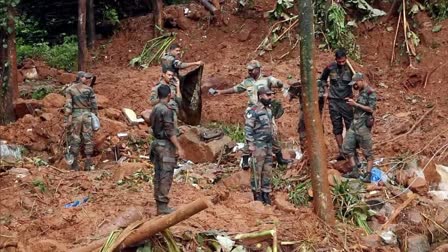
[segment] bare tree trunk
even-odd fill
[[[299,18],[300,56],[300,68],[302,88],[303,88],[302,95],[305,127],[307,139],[306,144],[307,152],[310,156],[311,174],[313,193],[313,200],[314,210],[321,219],[330,225],[335,223],[335,216],[328,182],[327,161],[327,155],[323,135],[323,126],[318,107],[318,96],[314,64],[314,17],[312,0],[298,0]]]
[[[163,1],[161,0],[151,0],[153,9],[154,27],[154,37],[156,37],[160,36],[162,32],[161,31],[163,28]]]
[[[1,40],[7,39],[7,47],[4,51],[2,47],[1,59],[1,63],[0,94],[0,124],[3,125],[15,121],[14,106],[13,102],[18,96],[17,69],[16,55],[15,34],[14,11],[13,7],[9,6],[7,14],[7,28],[1,30]]]
[[[86,65],[87,63],[87,56],[86,33],[86,1],[88,0],[79,0],[78,3],[78,36],[78,70],[81,71],[85,71],[87,67]]]
[[[95,11],[94,4],[94,0],[87,0],[87,45],[89,49],[92,49],[94,45],[95,41],[95,20],[94,9]]]

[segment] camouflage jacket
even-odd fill
[[[179,70],[183,68],[183,62],[178,59],[177,59],[172,55],[168,53],[167,53],[163,55],[161,59],[162,70],[165,69],[167,69],[173,71],[177,77],[179,76]]]
[[[258,96],[257,91],[261,86],[266,86],[270,89],[274,88],[273,87],[277,88],[281,88],[283,87],[283,83],[279,80],[274,77],[270,76],[261,76],[256,81],[253,77],[248,77],[239,84],[233,87],[234,91],[237,93],[241,93],[245,91],[246,91],[249,99],[248,104],[248,106],[251,106],[257,104],[258,100]]]
[[[352,88],[349,84],[352,79],[352,73],[347,63],[343,67],[339,67],[336,62],[330,64],[323,70],[318,87],[322,89],[323,87],[327,85],[327,79],[330,78],[329,93],[329,98],[338,99],[342,100],[353,95]]]
[[[153,136],[157,139],[162,139],[169,140],[169,138],[176,135],[177,131],[175,126],[173,109],[172,109],[164,103],[158,103],[153,109],[150,115],[150,119]]]
[[[246,120],[245,125],[245,134],[247,143],[254,143],[255,145],[260,144],[272,143],[273,137],[273,122],[272,113],[270,109],[264,106],[261,102],[257,102],[257,103],[249,108],[246,113],[245,120]]]
[[[373,109],[374,110],[376,109],[377,99],[376,91],[369,86],[368,86],[359,92],[356,102],[362,105],[367,106]],[[354,122],[353,120],[352,126],[358,128],[364,125],[365,125],[367,117],[371,115],[371,114],[357,107],[354,107]]]
[[[171,82],[167,84],[163,79],[159,81],[159,82],[151,91],[151,92],[149,100],[151,105],[154,106],[158,103],[159,103],[158,93],[157,92],[158,88],[162,85],[169,85],[169,86],[171,90],[171,94],[172,98],[168,104],[171,108],[176,110],[176,112],[178,112],[178,108],[182,102],[182,98],[181,97],[177,97],[177,90],[175,85]]]
[[[76,115],[80,112],[84,112],[89,110],[98,116],[98,108],[95,94],[92,88],[84,84],[74,83],[65,90],[66,96],[65,110],[64,112],[66,120],[69,115]]]

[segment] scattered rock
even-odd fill
[[[44,98],[42,101],[44,107],[47,108],[63,108],[65,104],[65,97],[59,94],[53,93],[51,93],[44,97]]]
[[[39,142],[35,142],[30,145],[29,146],[30,149],[34,151],[45,151],[47,149],[48,145],[45,141],[37,141]]]
[[[146,165],[143,163],[131,163],[125,162],[120,165],[122,166],[116,166],[113,171],[113,177],[114,181],[122,180],[123,179],[127,176],[129,176],[140,170],[142,170],[146,169]]]
[[[329,169],[328,172],[328,181],[330,186],[334,186],[337,184],[335,183],[340,183],[342,181],[342,177],[341,173],[337,170],[333,169]]]
[[[409,221],[411,223],[415,225],[419,225],[422,224],[423,220],[423,218],[420,213],[420,212],[414,209],[412,209],[406,214]]]
[[[41,120],[46,121],[51,121],[54,117],[54,115],[50,113],[42,113],[44,114],[40,115]]]
[[[434,252],[447,252],[448,250],[448,244],[444,244],[440,246],[439,246],[432,251]]]
[[[251,39],[251,36],[254,31],[256,26],[250,25],[245,25],[242,30],[238,33],[238,39],[240,42],[244,42],[247,41]]]
[[[14,104],[14,109],[16,116],[16,118],[21,118],[25,116],[27,114],[33,114],[36,109],[41,109],[42,107],[42,102],[37,100],[32,99],[26,100],[19,98]]]
[[[222,138],[208,142],[201,141],[200,136],[200,129],[196,127],[192,127],[187,130],[179,137],[179,141],[185,152],[186,159],[190,160],[195,163],[200,163],[211,162],[215,161],[223,148],[228,145],[233,141],[228,136],[224,135]]]
[[[147,109],[145,110],[141,113],[141,117],[143,118],[148,125],[149,127],[150,125],[150,119],[151,109]]]
[[[123,212],[119,214],[116,218],[111,221],[107,222],[99,227],[99,232],[98,230],[99,235],[105,235],[110,233],[115,230],[122,228],[124,228],[136,221],[142,219],[142,211],[141,211],[134,207],[130,207]]]
[[[408,180],[408,184],[411,190],[416,193],[420,195],[425,195],[428,191],[428,186],[426,181],[425,178],[421,177],[413,177],[415,178],[411,178]]]
[[[119,120],[121,118],[121,114],[122,115],[120,110],[113,108],[108,108],[104,110],[105,112],[106,117],[107,117],[114,120]]]
[[[381,238],[380,236],[376,234],[371,234],[373,235],[368,235],[362,238],[362,243],[363,245],[368,247],[369,248],[374,249],[378,247],[381,247]]]
[[[32,68],[22,69],[20,70],[21,74],[22,74],[24,79],[34,80],[39,78],[39,75],[36,69],[36,67],[30,67]]]
[[[96,94],[96,98],[99,110],[100,109],[102,109],[108,107],[109,103],[110,102],[108,98],[103,95]]]
[[[33,205],[34,205],[33,201],[29,198],[25,196],[21,197],[20,201],[21,205],[24,209],[28,210],[32,209]]]
[[[37,66],[37,72],[39,76],[40,79],[44,79],[53,78],[57,76],[57,70],[53,68],[49,68],[48,66],[44,65],[40,66]]]
[[[12,168],[8,170],[8,173],[14,175],[19,178],[23,178],[27,176],[31,175],[31,174],[28,169],[24,168]]]
[[[283,211],[291,213],[295,213],[297,210],[294,206],[293,204],[288,201],[288,197],[287,193],[280,192],[282,193],[277,193],[275,194],[274,205],[279,209]]]
[[[76,79],[76,75],[72,73],[63,73],[57,76],[57,80],[62,84],[68,84],[74,82]]]
[[[429,252],[430,250],[430,245],[427,236],[423,234],[416,234],[418,235],[413,235],[408,237],[407,240],[406,245],[407,243],[407,251],[405,247],[404,251],[413,252]]]
[[[350,160],[342,160],[344,161],[339,161],[331,164],[332,168],[338,171],[343,174],[350,172],[352,169],[351,165],[349,161]]]
[[[249,172],[241,170],[224,179],[219,183],[222,183],[226,188],[231,189],[240,189],[246,187],[248,187],[250,183],[250,172]]]

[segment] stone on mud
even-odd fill
[[[121,118],[122,115],[120,110],[113,108],[108,108],[104,110],[105,112],[105,116],[113,120],[117,120]]]
[[[127,176],[129,176],[133,175],[137,171],[146,169],[146,165],[143,163],[131,163],[125,162],[121,164],[121,166],[116,165],[113,171],[113,177],[114,181],[122,180],[123,179]]]
[[[407,238],[407,243],[406,241],[407,246],[407,250],[403,250],[403,251],[414,252],[429,252],[430,250],[430,246],[427,235],[421,234],[415,234],[417,235],[412,235]]]
[[[51,93],[44,97],[44,98],[42,101],[44,107],[47,108],[63,108],[65,104],[65,97],[59,94],[53,93]]]

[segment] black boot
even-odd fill
[[[271,205],[271,200],[268,192],[263,192],[261,193],[262,201],[263,203],[267,205]]]
[[[367,172],[361,175],[360,178],[362,182],[367,183],[371,183],[371,172],[367,171]]]
[[[280,151],[276,153],[275,152],[276,159],[278,164],[281,165],[287,165],[293,161],[286,159],[284,159],[281,151]]]
[[[175,211],[175,209],[168,207],[168,203],[158,202],[157,205],[157,215],[164,215],[169,214]]]
[[[360,175],[358,166],[354,166],[356,167],[353,167],[352,171],[348,173],[342,175],[342,177],[347,178],[352,178],[356,179],[360,178],[361,174]]]
[[[92,161],[90,156],[87,156],[85,160],[84,166],[85,164],[84,170],[87,171],[93,170],[92,167]]]
[[[248,170],[250,168],[249,161],[249,157],[251,156],[247,155],[243,155],[242,158],[242,165],[241,165],[243,170]]]
[[[70,167],[71,169],[71,170],[75,171],[79,171],[79,165],[77,159],[74,159],[74,160]]]
[[[254,200],[255,201],[263,201],[261,196],[260,192],[252,191],[253,192]]]

